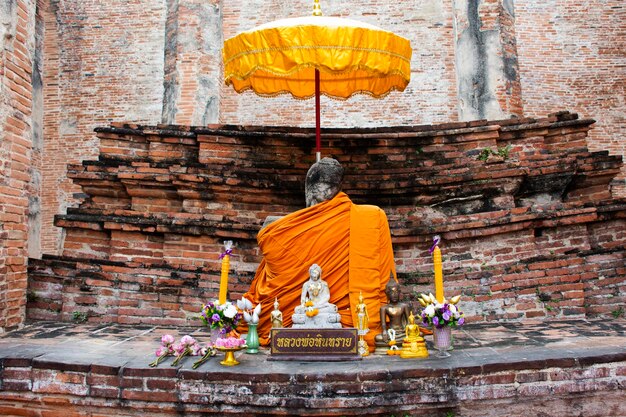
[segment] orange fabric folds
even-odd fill
[[[322,269],[322,279],[328,283],[331,295],[330,302],[336,305],[340,313],[343,327],[353,327],[353,318],[351,312],[358,301],[359,291],[363,291],[370,318],[370,340],[380,329],[379,307],[385,300],[384,289],[391,271],[395,272],[389,230],[384,212],[374,206],[355,206],[345,193],[339,193],[336,198],[290,214],[261,230],[257,238],[263,257],[251,286],[245,297],[255,303],[262,303],[262,313],[258,327],[258,332],[263,345],[269,344],[270,316],[275,298],[278,298],[283,316],[283,327],[291,327],[293,310],[299,304],[303,284],[309,279],[308,268],[316,262]],[[368,243],[362,239],[373,240]]]

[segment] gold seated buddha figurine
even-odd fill
[[[419,326],[415,323],[412,311],[409,317],[409,323],[406,327],[404,339],[402,343],[402,348],[400,354],[400,358],[427,358],[429,355],[425,345],[424,338],[420,336],[420,331]]]

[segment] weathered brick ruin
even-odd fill
[[[585,139],[593,121],[564,111],[544,119],[521,119],[451,123],[446,125],[361,129],[327,129],[323,134],[329,145],[324,152],[337,158],[347,168],[344,189],[356,202],[383,206],[389,218],[399,275],[409,299],[414,292],[432,291],[432,262],[427,250],[434,234],[443,237],[444,271],[447,294],[464,294],[464,307],[472,322],[522,319],[551,316],[581,317],[618,310],[624,303],[626,201],[613,199],[607,187],[622,165],[621,158],[587,150]],[[30,261],[28,318],[72,321],[78,313],[92,322],[141,323],[185,326],[206,300],[217,298],[220,264],[218,259],[224,239],[235,240],[237,248],[231,262],[231,299],[245,292],[260,259],[255,238],[266,215],[283,215],[303,207],[303,177],[312,161],[313,132],[307,129],[227,126],[188,128],[166,125],[155,127],[121,124],[96,130],[101,143],[99,160],[70,166],[69,174],[88,197],[81,206],[55,218],[66,233],[63,254]]]
[[[53,225],[53,217],[77,206],[85,196],[68,174],[67,165],[97,158],[99,144],[93,128],[125,121],[148,125],[167,123],[204,126],[208,123],[245,125],[312,126],[314,118],[311,102],[282,97],[270,101],[250,94],[238,95],[223,85],[220,50],[224,39],[278,17],[292,17],[310,13],[311,1],[172,0],[135,2],[87,0],[8,0],[0,5],[0,126],[0,319],[0,329],[11,330],[24,323],[28,259],[61,254],[65,244],[62,229]],[[406,91],[379,101],[360,96],[346,102],[322,101],[322,125],[329,127],[379,127],[518,117],[540,117],[565,108],[599,120],[588,136],[589,149],[624,156],[622,49],[625,8],[619,0],[603,1],[558,0],[547,3],[493,0],[447,2],[446,0],[407,2],[321,2],[325,16],[346,16],[384,27],[410,39],[413,45],[412,80]],[[612,195],[624,197],[624,166],[611,185]]]
[[[626,8],[621,0],[555,0],[544,2],[502,0],[322,2],[324,15],[350,17],[380,26],[412,40],[411,85],[381,101],[359,96],[346,102],[322,101],[323,150],[346,166],[345,190],[357,203],[378,204],[388,213],[403,296],[414,303],[414,293],[432,290],[432,262],[428,251],[434,234],[441,234],[447,295],[463,294],[462,306],[471,324],[455,332],[455,352],[447,363],[432,359],[416,362],[371,357],[357,364],[283,364],[258,355],[230,372],[214,360],[193,371],[189,360],[179,368],[146,366],[162,333],[206,335],[193,319],[202,303],[217,296],[222,241],[232,238],[237,244],[231,262],[230,289],[233,300],[247,289],[260,259],[255,238],[266,216],[287,214],[304,206],[303,178],[313,159],[313,104],[283,96],[270,101],[250,94],[239,95],[223,85],[221,47],[225,38],[274,19],[309,14],[312,0],[238,0],[0,0],[0,380],[0,415],[55,416],[230,415],[254,414],[401,415],[418,411],[436,416],[622,415],[626,368],[623,330],[626,272],[626,186],[623,57]]]

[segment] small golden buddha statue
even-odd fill
[[[356,313],[358,322],[357,325],[357,333],[359,337],[358,346],[358,353],[362,356],[369,356],[369,348],[367,343],[364,339],[364,337],[369,331],[369,317],[367,309],[367,306],[364,302],[363,296],[361,291],[359,298],[359,302],[356,306]]]
[[[275,298],[274,306],[274,310],[270,313],[271,328],[282,328],[283,326],[283,315],[281,311],[279,309],[279,305],[278,300],[279,299]]]
[[[405,337],[402,343],[402,348],[400,354],[401,358],[427,358],[429,355],[425,345],[424,338],[420,336],[420,331],[419,327],[416,323],[412,311],[409,316],[409,322],[406,327],[405,333]]]

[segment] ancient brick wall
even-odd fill
[[[25,299],[27,282],[29,196],[32,192],[31,179],[31,168],[33,164],[33,138],[32,105],[33,93],[31,83],[35,46],[35,0],[15,0],[0,3],[0,215],[0,329],[14,328],[24,320]]]
[[[606,1],[550,0],[539,2],[515,1],[518,54],[523,90],[524,113],[528,116],[538,115],[553,111],[566,103],[568,108],[594,117],[599,121],[590,136],[590,148],[596,150],[608,150],[617,155],[626,155],[626,125],[624,115],[626,104],[626,78],[624,74],[626,41],[626,7],[623,1],[617,0]],[[614,188],[615,193],[626,196],[626,170],[619,176]]]
[[[221,84],[220,51],[222,39],[276,18],[310,14],[312,1],[223,1],[171,0],[155,2],[60,2],[54,0],[44,2],[49,9],[44,53],[45,131],[44,152],[48,161],[42,174],[44,192],[41,205],[42,249],[48,253],[59,253],[61,241],[60,230],[52,226],[52,216],[77,203],[81,197],[66,176],[65,165],[95,156],[96,142],[89,133],[93,127],[110,121],[159,122],[200,125],[217,122],[238,124],[312,126],[314,122],[314,103],[285,97],[265,100],[251,93],[238,95]],[[360,96],[342,103],[322,97],[322,125],[335,127],[407,125],[519,115],[544,115],[566,106],[598,119],[598,127],[591,137],[593,150],[611,149],[614,154],[624,155],[620,110],[623,106],[623,79],[620,75],[619,42],[623,42],[623,9],[618,2],[577,2],[553,1],[541,4],[496,0],[482,1],[474,8],[469,7],[475,2],[459,1],[371,2],[321,2],[325,15],[347,16],[381,26],[410,39],[414,49],[411,84],[404,93],[393,93],[383,101]],[[615,192],[626,189],[616,181]]]
[[[385,209],[389,219],[398,273],[406,297],[415,302],[415,293],[432,291],[432,258],[427,254],[433,234],[441,234],[447,295],[464,294],[464,310],[471,321],[518,320],[550,316],[576,317],[617,314],[625,299],[626,207],[623,200],[613,200],[608,186],[621,169],[621,160],[604,152],[589,153],[584,140],[593,121],[563,111],[548,118],[454,123],[442,125],[368,129],[330,129],[323,132],[329,143],[324,151],[335,156],[346,168],[344,190],[358,203],[377,204]],[[188,324],[203,302],[217,296],[222,240],[236,240],[237,248],[231,262],[230,298],[236,299],[247,289],[260,259],[255,237],[267,215],[283,215],[303,207],[303,178],[313,159],[313,131],[301,128],[269,128],[214,125],[208,128],[119,126],[97,129],[101,145],[100,159],[69,166],[69,174],[88,196],[81,206],[55,218],[67,234],[62,256],[31,261],[29,318],[71,320],[78,313],[93,322]]]
[[[383,100],[374,100],[368,96],[356,96],[346,101],[338,101],[321,97],[321,118],[323,126],[338,127],[407,125],[457,120],[457,110],[453,13],[450,2],[441,0],[432,1],[392,2],[371,0],[359,2],[321,2],[323,15],[348,17],[375,25],[409,39],[414,50],[411,65],[411,82],[404,93],[393,92]],[[288,96],[269,99],[257,97],[252,93],[238,95],[230,88],[222,87],[220,123],[268,125],[315,126],[315,105],[313,100],[300,101]],[[278,17],[285,18],[312,14],[313,1],[299,0],[291,2],[273,1],[237,1],[223,1],[223,27],[225,39]]]
[[[418,368],[404,369],[396,363],[377,368],[375,358],[363,369],[354,364],[349,370],[328,371],[328,367],[316,372],[305,372],[294,366],[283,366],[281,370],[268,373],[267,366],[247,363],[239,366],[242,370],[230,371],[224,368],[209,371],[163,365],[156,369],[146,367],[148,355],[121,363],[111,358],[92,365],[91,356],[74,362],[33,358],[5,358],[1,371],[0,412],[4,415],[29,415],[79,417],[91,413],[104,417],[173,416],[182,414],[192,417],[211,415],[237,416],[272,415],[380,416],[387,417],[391,415],[414,416],[422,415],[471,417],[475,416],[500,417],[506,409],[506,416],[545,415],[581,415],[595,417],[623,415],[623,385],[626,381],[626,365],[622,355],[608,355],[580,360],[569,358],[551,358],[545,353],[546,358],[534,356],[527,362],[499,362],[470,366],[449,359],[445,364],[435,360],[430,362],[430,369]]]
[[[53,216],[77,205],[86,196],[67,176],[67,164],[97,157],[98,139],[91,134],[94,127],[120,120],[153,124],[161,122],[201,125],[216,122],[239,124],[313,126],[313,102],[281,98],[275,100],[261,99],[251,94],[238,95],[221,85],[220,40],[273,18],[309,14],[312,2],[171,0],[126,2],[120,1],[7,0],[2,11],[2,33],[12,34],[22,22],[16,13],[18,9],[29,16],[28,45],[31,61],[19,78],[32,97],[17,94],[21,104],[10,87],[2,89],[0,118],[8,120],[8,113],[24,114],[17,137],[33,145],[28,149],[15,148],[25,155],[21,162],[8,162],[13,149],[11,141],[3,139],[1,159],[7,203],[0,210],[15,210],[18,217],[3,223],[2,237],[11,226],[10,243],[0,243],[0,268],[7,267],[27,239],[29,252],[36,258],[42,253],[61,253],[63,242],[62,229],[53,226]],[[327,126],[377,126],[410,125],[493,116],[490,112],[465,117],[460,109],[462,100],[473,97],[461,92],[461,81],[471,82],[477,74],[460,71],[465,50],[459,42],[469,15],[473,19],[471,48],[480,46],[485,37],[494,40],[486,51],[497,65],[482,72],[492,81],[485,96],[505,116],[509,114],[543,115],[566,106],[598,120],[588,143],[592,150],[609,149],[613,155],[624,155],[623,96],[624,6],[618,1],[571,2],[552,0],[543,3],[502,0],[483,0],[469,14],[471,2],[421,1],[392,3],[374,0],[361,2],[321,2],[325,15],[348,16],[381,26],[411,39],[414,48],[412,81],[405,93],[393,93],[383,101],[361,96],[343,103],[322,99],[322,125]],[[3,40],[2,67],[24,64],[14,57],[21,41],[11,36]],[[614,195],[626,195],[625,171],[613,183]],[[20,211],[27,200],[28,216]]]
[[[52,0],[44,2],[45,40],[43,54],[44,128],[43,151],[46,162],[42,168],[42,250],[47,253],[58,252],[61,239],[61,230],[52,226],[53,216],[81,200],[80,190],[66,176],[66,164],[96,158],[98,143],[92,133],[95,126],[121,120],[156,123],[161,120],[163,97],[163,84],[165,8],[163,2],[146,1],[132,2],[117,0],[104,2],[99,0],[77,1]]]

